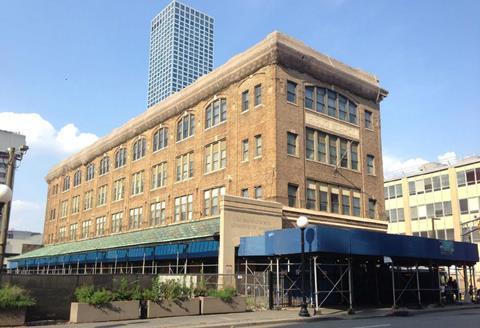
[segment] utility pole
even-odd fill
[[[11,208],[11,201],[4,204],[2,212],[2,216],[0,232],[0,275],[2,274],[5,255],[6,253],[6,246],[8,230]],[[14,177],[14,173],[16,165],[16,160],[15,147],[8,148],[8,155],[6,175],[6,184],[13,192]]]

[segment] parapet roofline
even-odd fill
[[[263,67],[274,64],[282,65],[302,72],[306,72],[324,82],[340,86],[359,96],[378,103],[389,93],[380,87],[379,82],[375,76],[359,69],[353,68],[318,52],[299,41],[275,30],[263,40],[247,50],[233,57],[224,64],[207,74],[201,77],[188,86],[163,100],[128,122],[79,152],[67,158],[52,168],[45,178],[47,182],[93,160],[95,158],[118,146],[171,117],[177,115],[232,84],[241,80]]]

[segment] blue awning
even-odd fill
[[[392,258],[432,260],[438,262],[459,262],[472,264],[478,262],[478,249],[476,244],[411,236],[389,234],[364,230],[329,227],[316,225],[305,229],[305,251],[309,253],[337,254],[357,256],[387,256]],[[263,237],[242,237],[239,249],[238,255],[243,257],[258,256],[271,256],[294,255],[300,253],[300,229],[282,229],[266,232]]]

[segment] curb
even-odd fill
[[[412,316],[438,312],[448,312],[473,309],[480,309],[480,305],[460,305],[453,307],[443,307],[420,310],[401,310],[389,311],[386,313],[368,315],[355,317],[355,315],[341,314],[343,315],[325,315],[313,316],[309,318],[294,318],[270,320],[261,320],[252,322],[234,323],[224,323],[205,325],[193,325],[189,328],[203,328],[207,327],[222,328],[247,327],[265,325],[285,324],[292,323],[305,323],[322,321],[343,320],[351,320],[368,319],[395,316]]]

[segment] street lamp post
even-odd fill
[[[7,205],[11,201],[12,197],[12,192],[11,188],[7,185],[3,184],[0,184],[0,215],[2,228],[5,225],[9,226],[8,225],[8,213],[6,213]],[[1,246],[0,253],[0,275],[3,268],[3,260],[5,255],[6,247],[5,243],[3,240],[3,234],[0,234],[2,238],[0,246]]]
[[[308,311],[307,306],[305,290],[305,248],[304,243],[305,245],[304,239],[305,239],[304,235],[305,229],[308,224],[308,218],[304,216],[300,216],[296,222],[297,226],[300,228],[301,234],[301,284],[302,302],[299,314],[299,316],[304,317],[309,317],[310,315]]]

